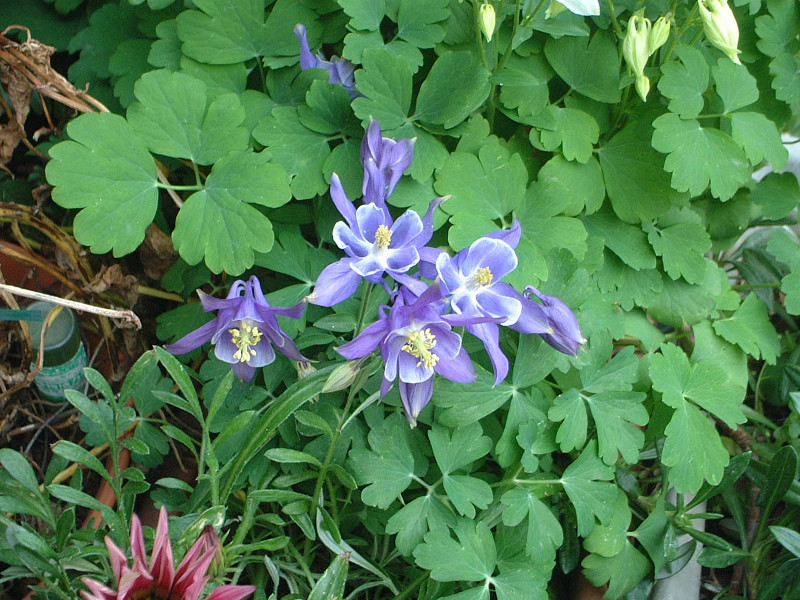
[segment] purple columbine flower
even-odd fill
[[[432,398],[435,373],[459,383],[471,383],[477,378],[468,354],[461,346],[461,337],[452,329],[447,317],[440,314],[444,307],[440,286],[435,282],[418,298],[405,287],[401,288],[391,309],[384,311],[379,320],[368,327],[352,341],[336,349],[343,357],[350,359],[363,358],[379,347],[385,364],[381,396],[387,394],[396,379],[399,383],[399,389],[405,413],[411,425],[415,426],[419,414]]]
[[[576,357],[581,346],[587,341],[582,335],[578,321],[572,310],[562,301],[557,297],[544,294],[532,286],[526,286],[520,319],[510,327],[523,333],[532,333],[539,334],[549,345],[563,353]],[[531,295],[535,296],[542,304],[537,303],[530,299]],[[544,321],[545,327],[541,327]]]
[[[306,362],[293,340],[281,329],[276,316],[299,318],[305,309],[303,302],[289,308],[272,307],[264,297],[258,277],[252,276],[247,282],[240,280],[235,281],[225,299],[214,298],[198,290],[205,312],[217,311],[216,318],[172,344],[164,346],[172,354],[183,354],[195,349],[210,341],[214,344],[217,358],[232,365],[232,369],[239,378],[246,382],[252,379],[257,369],[273,362],[276,356],[273,346],[290,359]]]
[[[509,326],[518,321],[522,311],[522,297],[511,285],[498,281],[516,268],[518,261],[513,248],[502,239],[482,237],[452,258],[444,252],[436,258],[436,270],[445,292],[448,296],[454,312],[470,317],[492,317],[500,319],[500,324]],[[509,363],[499,346],[499,328],[495,322],[468,325],[466,330],[483,341],[495,371],[495,384],[499,383],[508,375]]]
[[[343,85],[352,99],[360,95],[355,85],[354,75],[355,65],[348,60],[333,56],[329,62],[320,54],[315,55],[310,51],[306,27],[301,24],[297,24],[294,29],[294,33],[300,43],[301,48],[300,63],[302,70],[318,68],[327,70],[329,74],[329,83]]]
[[[420,261],[419,249],[429,241],[433,233],[433,214],[435,209],[444,199],[433,199],[425,216],[421,218],[412,210],[408,210],[394,222],[387,207],[372,203],[365,204],[356,209],[345,193],[338,176],[333,174],[331,184],[331,195],[335,205],[346,221],[336,222],[333,231],[334,242],[349,256],[326,267],[319,276],[313,293],[307,298],[309,302],[323,306],[331,306],[345,300],[354,294],[362,279],[375,283],[381,283],[384,272],[395,278],[400,278]]]
[[[403,174],[410,166],[413,161],[415,138],[396,141],[389,138],[382,137],[380,124],[375,119],[371,119],[361,147],[361,158],[364,169],[364,179],[362,191],[365,203],[373,202],[383,207]]]

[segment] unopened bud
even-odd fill
[[[649,57],[648,48],[648,39],[651,28],[651,22],[641,14],[633,14],[627,24],[626,36],[623,42],[623,55],[630,69],[637,80],[636,89],[642,99],[646,100],[646,93],[649,89],[649,80],[646,84],[642,83],[644,76],[644,69]]]
[[[488,2],[484,2],[479,9],[479,26],[481,31],[486,38],[487,42],[491,42],[496,24],[496,19],[495,10],[492,4]]]
[[[649,92],[650,86],[650,79],[646,75],[642,75],[637,77],[635,85],[636,90],[643,102],[646,102],[646,98]]]
[[[662,16],[652,25],[647,41],[648,51],[648,55],[652,56],[659,48],[665,44],[669,37],[671,23],[668,17]]]
[[[741,52],[738,48],[739,32],[738,25],[731,9],[725,0],[698,0],[698,5],[705,34],[710,43],[723,52],[735,63],[741,64],[737,55]]]
[[[359,361],[349,361],[336,367],[330,374],[321,391],[323,393],[339,391],[347,388],[353,384],[360,370],[361,366]]]

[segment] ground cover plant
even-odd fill
[[[800,115],[800,6],[793,0],[524,0],[491,2],[464,0],[35,0],[4,9],[0,61],[3,90],[1,217],[4,234],[37,257],[26,263],[53,273],[64,293],[102,307],[127,307],[142,316],[142,333],[117,330],[109,320],[83,318],[109,365],[85,370],[88,385],[45,414],[35,436],[21,445],[5,425],[0,460],[0,589],[9,597],[113,599],[456,598],[460,600],[572,598],[580,574],[609,598],[649,598],[659,580],[681,571],[702,543],[703,597],[765,599],[800,597],[798,442],[800,435],[798,178],[785,170]],[[4,368],[0,412],[6,424],[36,398],[18,325],[8,321],[4,358],[23,346],[18,372]]]

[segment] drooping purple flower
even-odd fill
[[[272,363],[277,358],[273,347],[289,358],[300,361],[305,360],[293,340],[281,329],[276,316],[299,318],[305,309],[304,301],[290,308],[272,307],[264,297],[258,277],[252,276],[247,282],[240,280],[235,281],[225,299],[214,298],[198,291],[205,312],[217,311],[217,317],[165,348],[173,354],[183,354],[195,349],[210,341],[215,347],[215,355],[221,360],[231,364],[234,372],[244,382],[250,381],[258,368]]]
[[[348,60],[334,56],[328,61],[320,54],[314,55],[309,46],[306,26],[298,23],[294,29],[294,33],[300,43],[301,48],[300,63],[302,70],[318,68],[327,70],[329,74],[329,83],[343,85],[352,99],[360,95],[355,86],[354,74],[355,65]]]
[[[385,395],[397,379],[406,417],[413,427],[416,423],[418,415],[431,399],[435,373],[459,383],[470,383],[477,378],[469,356],[462,347],[460,335],[453,331],[447,316],[440,315],[444,307],[440,286],[435,282],[418,298],[406,288],[401,288],[392,307],[384,311],[379,320],[368,327],[352,341],[336,349],[343,357],[350,359],[357,359],[368,355],[379,347],[385,364],[381,396]]]
[[[361,158],[364,170],[364,179],[362,191],[365,203],[371,202],[383,207],[403,174],[410,166],[413,161],[415,138],[396,141],[390,138],[382,137],[380,124],[375,119],[371,119],[361,147]]]
[[[387,206],[374,203],[365,204],[356,209],[345,193],[338,176],[333,174],[331,184],[331,195],[335,205],[345,220],[336,223],[333,230],[334,241],[348,256],[326,267],[319,276],[313,293],[308,298],[309,302],[323,306],[332,306],[350,297],[357,289],[362,278],[372,283],[380,283],[385,273],[399,278],[419,262],[419,251],[430,239],[433,233],[433,212],[444,199],[438,198],[432,201],[426,214],[422,219],[414,210],[408,210],[394,222]]]
[[[510,285],[499,280],[516,268],[518,260],[512,247],[501,239],[483,237],[452,257],[443,252],[436,260],[436,269],[444,290],[449,297],[454,312],[470,317],[492,317],[501,319],[501,325],[511,325],[519,319],[522,309],[520,294]],[[509,364],[499,345],[499,329],[496,323],[479,323],[467,326],[468,331],[483,341],[495,371],[495,384],[500,383],[508,374]]]
[[[510,327],[523,333],[532,333],[539,334],[548,344],[561,352],[576,357],[581,346],[587,341],[582,335],[578,321],[573,311],[562,301],[557,297],[544,294],[532,286],[526,286],[523,301],[523,307],[520,319]],[[534,302],[529,296],[534,295],[541,303]],[[544,321],[545,327],[541,328]]]

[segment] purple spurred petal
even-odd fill
[[[477,240],[467,249],[465,258],[461,268],[462,274],[468,278],[474,275],[479,268],[489,268],[496,282],[515,269],[518,263],[514,250],[504,242],[485,237]]]
[[[416,426],[417,419],[422,410],[426,407],[432,398],[434,383],[434,376],[420,383],[412,383],[400,382],[399,387],[400,394],[406,416],[409,422],[412,427]]]
[[[508,284],[501,282],[480,291],[477,295],[477,301],[483,313],[491,316],[500,317],[504,317],[503,325],[511,325],[519,319],[522,309],[522,302],[516,297],[515,290]]]
[[[373,246],[374,240],[369,241],[363,238],[357,229],[355,233],[344,221],[339,221],[334,226],[332,233],[333,240],[339,248],[344,250],[350,257],[357,258],[367,256],[370,252]]]
[[[331,178],[330,193],[334,204],[351,229],[357,229],[356,220],[356,210],[352,202],[347,197],[338,175],[334,173]]]
[[[372,353],[379,345],[387,335],[386,323],[382,320],[379,320],[367,327],[353,340],[337,348],[336,351],[342,356],[351,360],[364,357]]]
[[[387,211],[375,204],[365,204],[356,209],[356,228],[352,228],[365,240],[371,242],[375,241],[377,231],[381,226],[388,227],[391,231],[392,222],[391,217]]]
[[[416,248],[412,247],[404,247],[406,248],[391,249],[386,253],[385,260],[386,269],[392,273],[405,273],[418,263],[419,259],[419,254]]]
[[[488,353],[494,369],[495,375],[495,386],[503,381],[507,375],[509,370],[509,361],[500,348],[499,339],[499,327],[495,324],[487,323],[467,327],[468,331],[483,341],[485,348]]]
[[[346,258],[333,263],[324,269],[318,278],[313,292],[307,299],[310,303],[322,306],[332,306],[346,300],[354,294],[360,285],[361,277],[351,269],[351,265],[354,259]]]
[[[308,40],[306,27],[302,24],[298,23],[294,29],[294,33],[300,43],[301,48],[300,61],[301,69],[305,70],[313,68],[318,68],[319,59],[313,55],[310,49]]]
[[[172,354],[184,354],[200,347],[207,342],[209,342],[216,333],[220,325],[217,318],[215,318],[172,344],[165,345],[164,348]]]
[[[435,198],[430,202],[428,209],[422,219],[423,228],[421,233],[414,239],[413,244],[418,247],[422,247],[429,242],[433,234],[434,228],[434,215],[437,207],[450,198],[450,196],[443,197]]]
[[[522,309],[519,319],[508,327],[522,333],[531,334],[541,334],[549,332],[551,328],[547,315],[542,305],[520,295]]]
[[[507,230],[501,230],[493,232],[484,236],[488,238],[497,239],[505,242],[515,250],[521,238],[522,230],[521,226],[518,220],[515,220],[511,228]]]

